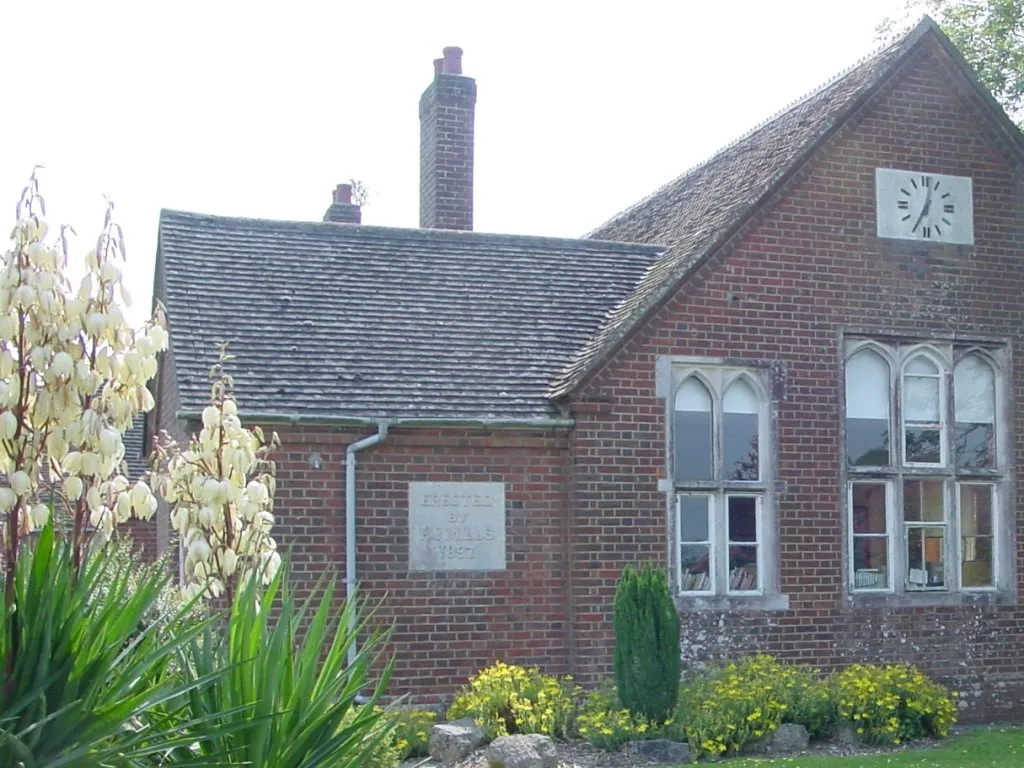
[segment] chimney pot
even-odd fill
[[[449,74],[462,74],[462,61],[463,50],[459,47],[445,47],[443,50],[443,72]]]
[[[333,197],[334,203],[351,204],[352,188],[351,184],[344,183],[337,185]]]
[[[352,203],[352,185],[348,183],[341,183],[336,186],[333,192],[331,205],[325,213],[323,218],[323,222],[361,224],[361,209],[359,205]]]
[[[443,73],[444,69],[444,58],[438,58],[433,61],[434,67],[434,71],[435,77]]]

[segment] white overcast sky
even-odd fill
[[[149,308],[159,209],[163,207],[218,214],[319,221],[337,183],[355,176],[374,192],[362,219],[369,224],[406,227],[418,225],[418,98],[433,76],[432,62],[447,44],[464,48],[464,73],[477,78],[475,224],[477,231],[580,236],[873,51],[876,25],[885,15],[900,15],[904,0],[784,0],[572,2],[558,0],[399,2],[368,0],[261,2],[52,2],[0,2],[0,70],[4,75],[4,106],[0,124],[0,212],[12,225],[16,200],[34,164],[38,164],[51,219],[71,224],[91,241],[101,222],[104,193],[113,198],[129,247],[128,283],[136,300],[132,315],[139,320]]]

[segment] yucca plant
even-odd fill
[[[178,620],[174,636],[158,634],[158,624],[143,621],[166,585],[166,577],[156,566],[131,573],[101,550],[90,557],[79,574],[71,543],[56,536],[51,522],[23,551],[15,570],[12,602],[0,595],[0,656],[5,666],[0,692],[0,768],[126,765],[138,765],[151,754],[163,752],[185,742],[175,730],[154,727],[146,713],[169,704],[203,680],[177,680],[168,671],[180,648],[205,632],[210,620],[188,623]],[[204,725],[199,721],[190,724],[196,732]]]
[[[203,725],[190,747],[171,750],[165,757],[167,763],[191,762],[199,758],[220,758],[224,764],[299,768],[360,766],[391,736],[395,721],[386,710],[376,705],[390,678],[391,662],[387,662],[367,699],[357,698],[370,686],[371,669],[384,641],[381,633],[371,632],[350,665],[346,660],[350,648],[367,628],[365,620],[358,620],[357,600],[347,600],[340,613],[334,606],[334,582],[314,591],[300,606],[287,582],[287,565],[261,590],[258,574],[236,593],[224,637],[208,629],[203,638],[193,639],[181,653],[181,666],[189,680],[198,684],[189,691],[186,717]]]

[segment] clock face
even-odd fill
[[[876,170],[876,210],[880,237],[947,243],[973,244],[973,203],[971,178],[880,168]]]

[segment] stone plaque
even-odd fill
[[[506,569],[504,484],[481,482],[414,482],[409,484],[409,512],[410,538],[409,569],[413,571],[456,570],[502,570]]]

